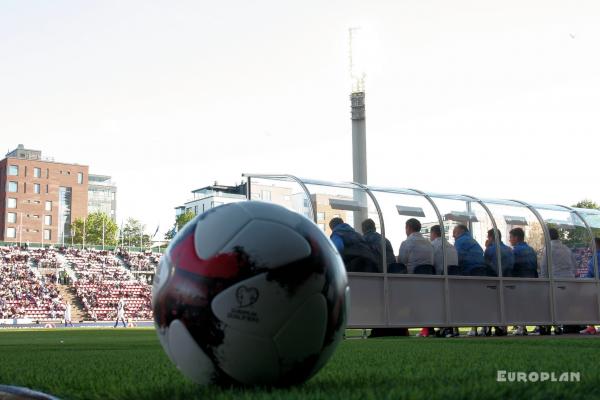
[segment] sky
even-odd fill
[[[463,193],[492,198],[515,198],[535,203],[572,204],[586,197],[600,203],[600,186],[596,182],[600,139],[597,132],[600,125],[600,4],[596,1],[458,1],[427,0],[385,1],[239,1],[38,1],[0,0],[0,147],[10,151],[21,143],[59,161],[89,165],[91,173],[111,175],[118,186],[117,222],[133,216],[146,224],[148,231],[165,231],[174,223],[174,208],[190,198],[192,190],[214,183],[239,184],[242,173],[285,173],[316,179],[349,182],[352,178],[348,28],[360,27],[361,48],[354,50],[365,68],[368,178],[370,184],[394,187],[413,187],[432,192]]]

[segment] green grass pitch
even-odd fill
[[[421,338],[352,339],[343,341],[328,364],[312,379],[303,385],[285,389],[200,387],[186,380],[170,362],[162,350],[153,329],[57,329],[53,330],[0,331],[0,383],[29,387],[66,399],[374,399],[407,399],[458,398],[507,399],[594,398],[600,389],[600,338],[455,338],[451,339]],[[497,370],[552,372],[581,372],[581,381],[577,383],[546,382],[542,383],[497,383]]]

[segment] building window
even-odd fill
[[[12,212],[8,212],[10,213],[7,213],[7,223],[16,223],[16,213]]]
[[[317,224],[320,229],[324,232],[325,232],[325,224],[320,223],[318,224]]]
[[[34,183],[34,193],[39,194],[40,194],[40,184]]]
[[[6,231],[6,234],[7,238],[16,238],[16,228],[12,227],[8,227]]]
[[[18,183],[14,181],[9,181],[7,184],[7,191],[12,193],[16,193],[18,190]]]
[[[52,216],[50,215],[45,215],[44,218],[44,224],[48,226],[52,225]]]
[[[16,165],[9,165],[7,172],[8,175],[11,176],[18,176],[18,166]]]
[[[51,240],[51,230],[47,229],[44,229],[44,235],[43,233],[44,240]]]
[[[77,174],[77,182],[78,184],[82,184],[83,182],[83,172],[82,174],[81,172]]]
[[[34,175],[33,173],[34,178],[40,178],[41,176],[41,168],[34,167]]]
[[[46,201],[45,204],[45,211],[52,211],[52,201]]]
[[[17,202],[16,198],[8,198],[7,201],[7,208],[16,208],[17,206]]]
[[[49,168],[47,168],[46,171],[46,178],[49,178]]]
[[[50,185],[46,184],[46,194],[49,193],[49,186]]]
[[[325,213],[323,212],[318,212],[317,215],[317,219],[318,221],[322,221],[325,220]]]

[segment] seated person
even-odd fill
[[[513,276],[530,277],[538,277],[537,268],[537,256],[535,251],[524,240],[525,234],[522,228],[514,228],[509,233],[509,241],[513,247],[514,263]]]
[[[430,234],[430,239],[432,244],[434,257],[434,264],[437,275],[442,275],[444,271],[443,258],[443,251],[442,240],[444,244],[446,260],[447,265],[458,265],[458,256],[455,247],[444,238],[442,238],[440,225],[435,225],[431,227]]]
[[[594,266],[594,261],[593,257],[590,257],[590,259],[588,263],[588,270],[586,275],[584,276],[587,278],[593,278],[595,277]],[[598,261],[599,265],[599,269],[600,267],[600,237],[597,237],[593,240],[595,241],[596,253],[596,257]]]
[[[376,230],[375,222],[369,218],[362,222],[362,228],[364,240],[366,241],[378,262],[380,271],[383,271],[382,260],[382,249],[381,245],[382,241],[382,236]],[[396,259],[394,253],[392,246],[389,240],[385,238],[386,254],[386,265],[388,266],[394,263]]]
[[[455,240],[455,246],[458,256],[458,262],[462,269],[464,275],[470,275],[475,268],[485,266],[483,250],[477,241],[474,239],[469,231],[467,226],[461,224],[453,228],[453,236]]]
[[[555,228],[549,228],[549,235],[551,240],[550,244],[552,263],[552,273],[554,278],[574,278],[575,274],[575,262],[573,253],[570,248],[562,243],[559,238],[559,231]],[[542,254],[541,263],[541,274],[543,277],[547,277],[547,266],[546,249],[544,249]]]
[[[421,228],[421,223],[416,219],[412,218],[406,221],[405,230],[407,238],[400,246],[398,258],[398,262],[406,265],[408,273],[414,273],[416,267],[420,265],[429,265],[433,266],[433,248],[431,242],[422,236],[420,232]]]
[[[512,274],[514,263],[514,258],[512,250],[502,242],[502,236],[500,231],[496,229],[500,246],[502,273],[503,276],[511,276]],[[484,255],[486,264],[491,267],[498,276],[498,270],[496,250],[496,243],[494,235],[494,229],[490,229],[487,233],[487,239],[485,244],[486,248]]]
[[[345,223],[341,218],[335,217],[328,223],[333,233],[329,236],[342,257],[348,272],[380,272],[378,269],[379,262],[375,258],[369,246],[362,236],[349,225]]]

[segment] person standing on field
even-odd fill
[[[69,324],[73,327],[71,311],[71,305],[69,301],[67,301],[66,306],[64,313],[64,323],[66,328],[68,325]]]
[[[117,305],[117,316],[114,327],[115,328],[117,327],[119,320],[121,320],[123,324],[124,327],[126,327],[126,324],[124,316],[125,314],[124,305],[124,301],[121,297]]]

